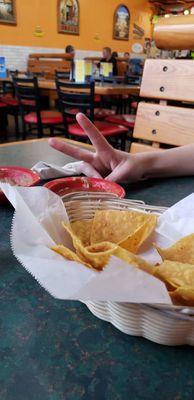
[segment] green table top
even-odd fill
[[[129,400],[164,400],[190,400],[194,398],[194,350],[188,347],[172,348],[160,346],[141,338],[130,337],[120,332],[110,324],[97,319],[87,310],[86,306],[78,302],[56,300],[46,293],[24,269],[13,256],[10,247],[9,236],[13,212],[12,207],[0,207],[0,329],[1,333],[0,342],[0,400]],[[189,194],[193,192],[194,178],[188,178],[157,180],[131,185],[127,189],[127,197],[143,200],[151,204],[169,206]],[[48,148],[45,142],[5,147],[0,147],[0,164],[22,165],[29,167],[41,159],[63,165],[70,159]]]

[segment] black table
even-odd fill
[[[0,375],[0,400],[104,400],[151,400],[190,400],[194,398],[194,353],[193,348],[186,347],[176,348],[169,348],[154,344],[144,339],[131,337],[121,333],[108,323],[99,320],[92,315],[84,305],[78,302],[56,300],[46,293],[24,269],[13,256],[10,247],[9,236],[13,212],[12,207],[0,207],[0,358],[1,362]],[[127,188],[127,197],[141,199],[151,204],[169,206],[192,192],[194,187],[194,178],[188,178],[156,180],[133,185]],[[62,165],[71,159],[49,148],[46,142],[42,141],[31,143],[27,142],[21,145],[5,146],[0,146],[0,164],[22,165],[30,167],[36,162],[41,159]]]

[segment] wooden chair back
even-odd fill
[[[13,83],[15,90],[16,96],[19,102],[20,110],[22,115],[25,115],[25,113],[29,113],[30,111],[34,111],[39,113],[41,109],[41,100],[37,77],[29,78],[21,78],[13,77]]]
[[[143,141],[143,143],[132,143],[131,150],[132,153],[140,151],[147,151],[166,146],[181,146],[187,144],[194,143],[194,109],[188,107],[187,102],[194,102],[194,85],[192,85],[194,78],[194,65],[192,60],[146,60],[141,87],[140,96],[147,99],[152,100],[152,103],[142,102],[139,103],[133,137],[134,139]],[[168,103],[170,100],[170,106]]]
[[[72,55],[67,54],[63,53],[64,54],[59,54],[55,53],[57,54],[31,54],[29,55],[28,64],[28,71],[32,73],[44,73],[45,78],[48,79],[54,79],[55,77],[55,71],[68,72],[70,73],[72,66],[73,59]]]
[[[140,94],[141,97],[153,98],[163,100],[191,101],[192,103],[194,100],[194,87],[193,83],[194,79],[194,64],[193,60],[152,60],[150,59],[145,62]]]
[[[25,115],[31,112],[35,113],[37,117],[37,129],[39,138],[43,136],[43,131],[41,119],[41,100],[37,77],[29,78],[21,78],[13,77],[13,82],[15,90],[15,93],[19,103],[19,108],[22,119],[22,135],[24,140],[26,137],[27,130],[26,128]]]
[[[181,107],[168,106],[157,104],[143,103],[143,102],[139,104],[136,121],[135,128],[134,137],[139,139],[146,140],[152,142],[171,145],[175,146],[179,146],[187,144],[194,142],[194,109],[192,109]]]

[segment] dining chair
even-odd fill
[[[133,131],[135,123],[135,116],[131,114],[133,113],[128,113],[126,112],[127,108],[127,104],[129,104],[130,100],[130,96],[128,95],[117,95],[113,96],[110,96],[113,98],[109,100],[113,102],[114,102],[117,108],[116,115],[108,116],[107,116],[105,120],[113,124],[119,124],[124,126],[128,129],[129,135],[130,136]],[[105,82],[111,82],[111,79],[113,84],[118,83],[116,76],[111,78],[105,78]],[[123,84],[127,82],[123,76],[123,81],[119,81],[119,83]]]
[[[19,106],[17,98],[15,96],[15,91],[14,86],[12,81],[6,81],[6,80],[2,82],[2,91],[0,97],[0,102],[4,103],[6,105],[7,109],[7,115],[9,115],[13,116],[15,124],[15,132],[17,140],[19,137],[19,110]],[[12,70],[11,75],[9,70],[9,73],[10,74],[12,78],[15,74],[16,76],[18,72]]]
[[[194,75],[193,60],[146,60],[140,92],[140,96],[145,100],[139,103],[137,113],[133,135],[133,141],[130,151],[133,153],[141,151],[149,151],[194,143],[194,87],[192,83],[194,80]]]
[[[0,101],[0,140],[4,140],[3,141],[7,140],[7,108],[6,104]]]
[[[102,105],[104,109],[115,109],[115,114],[117,115],[124,114],[122,113],[126,111],[126,103],[127,105],[129,99],[129,95],[123,94],[124,95],[121,94],[117,95],[109,95],[103,96],[103,100]],[[107,84],[115,85],[116,84],[124,84],[124,76],[120,77],[121,76],[111,76],[107,77],[102,77],[102,83]],[[112,115],[106,115],[106,119],[108,116],[112,117]],[[113,123],[115,122],[110,122]]]
[[[56,79],[67,80],[69,81],[70,79],[70,71],[65,71],[67,72],[63,71],[60,71],[56,70],[55,73],[55,77]]]
[[[27,133],[33,133],[35,130],[37,133],[37,137],[40,138],[45,134],[45,129],[49,129],[50,133],[50,136],[54,136],[55,131],[62,133],[60,128],[63,124],[63,118],[61,113],[57,111],[53,110],[42,110],[41,104],[41,100],[37,77],[29,78],[18,78],[14,77],[13,80],[16,95],[19,105],[20,112],[22,119],[22,136],[25,141]]]
[[[87,136],[77,122],[71,123],[70,118],[74,117],[78,112],[82,112],[87,115],[90,120],[94,122],[95,126],[99,129],[103,136],[107,138],[113,145],[118,146],[124,150],[125,148],[126,136],[128,131],[125,127],[117,125],[102,121],[96,119],[94,106],[95,82],[85,83],[78,83],[61,81],[57,79],[56,82],[58,96],[59,102],[59,111],[63,114],[64,122],[65,127],[67,135],[71,138],[81,139],[85,141],[89,141]]]

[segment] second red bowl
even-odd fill
[[[94,178],[80,177],[67,177],[69,178],[64,178],[53,180],[43,185],[55,193],[62,197],[67,194],[75,192],[102,192],[109,193],[115,195],[120,198],[125,197],[125,190],[119,185],[113,182],[110,182],[103,179]]]

